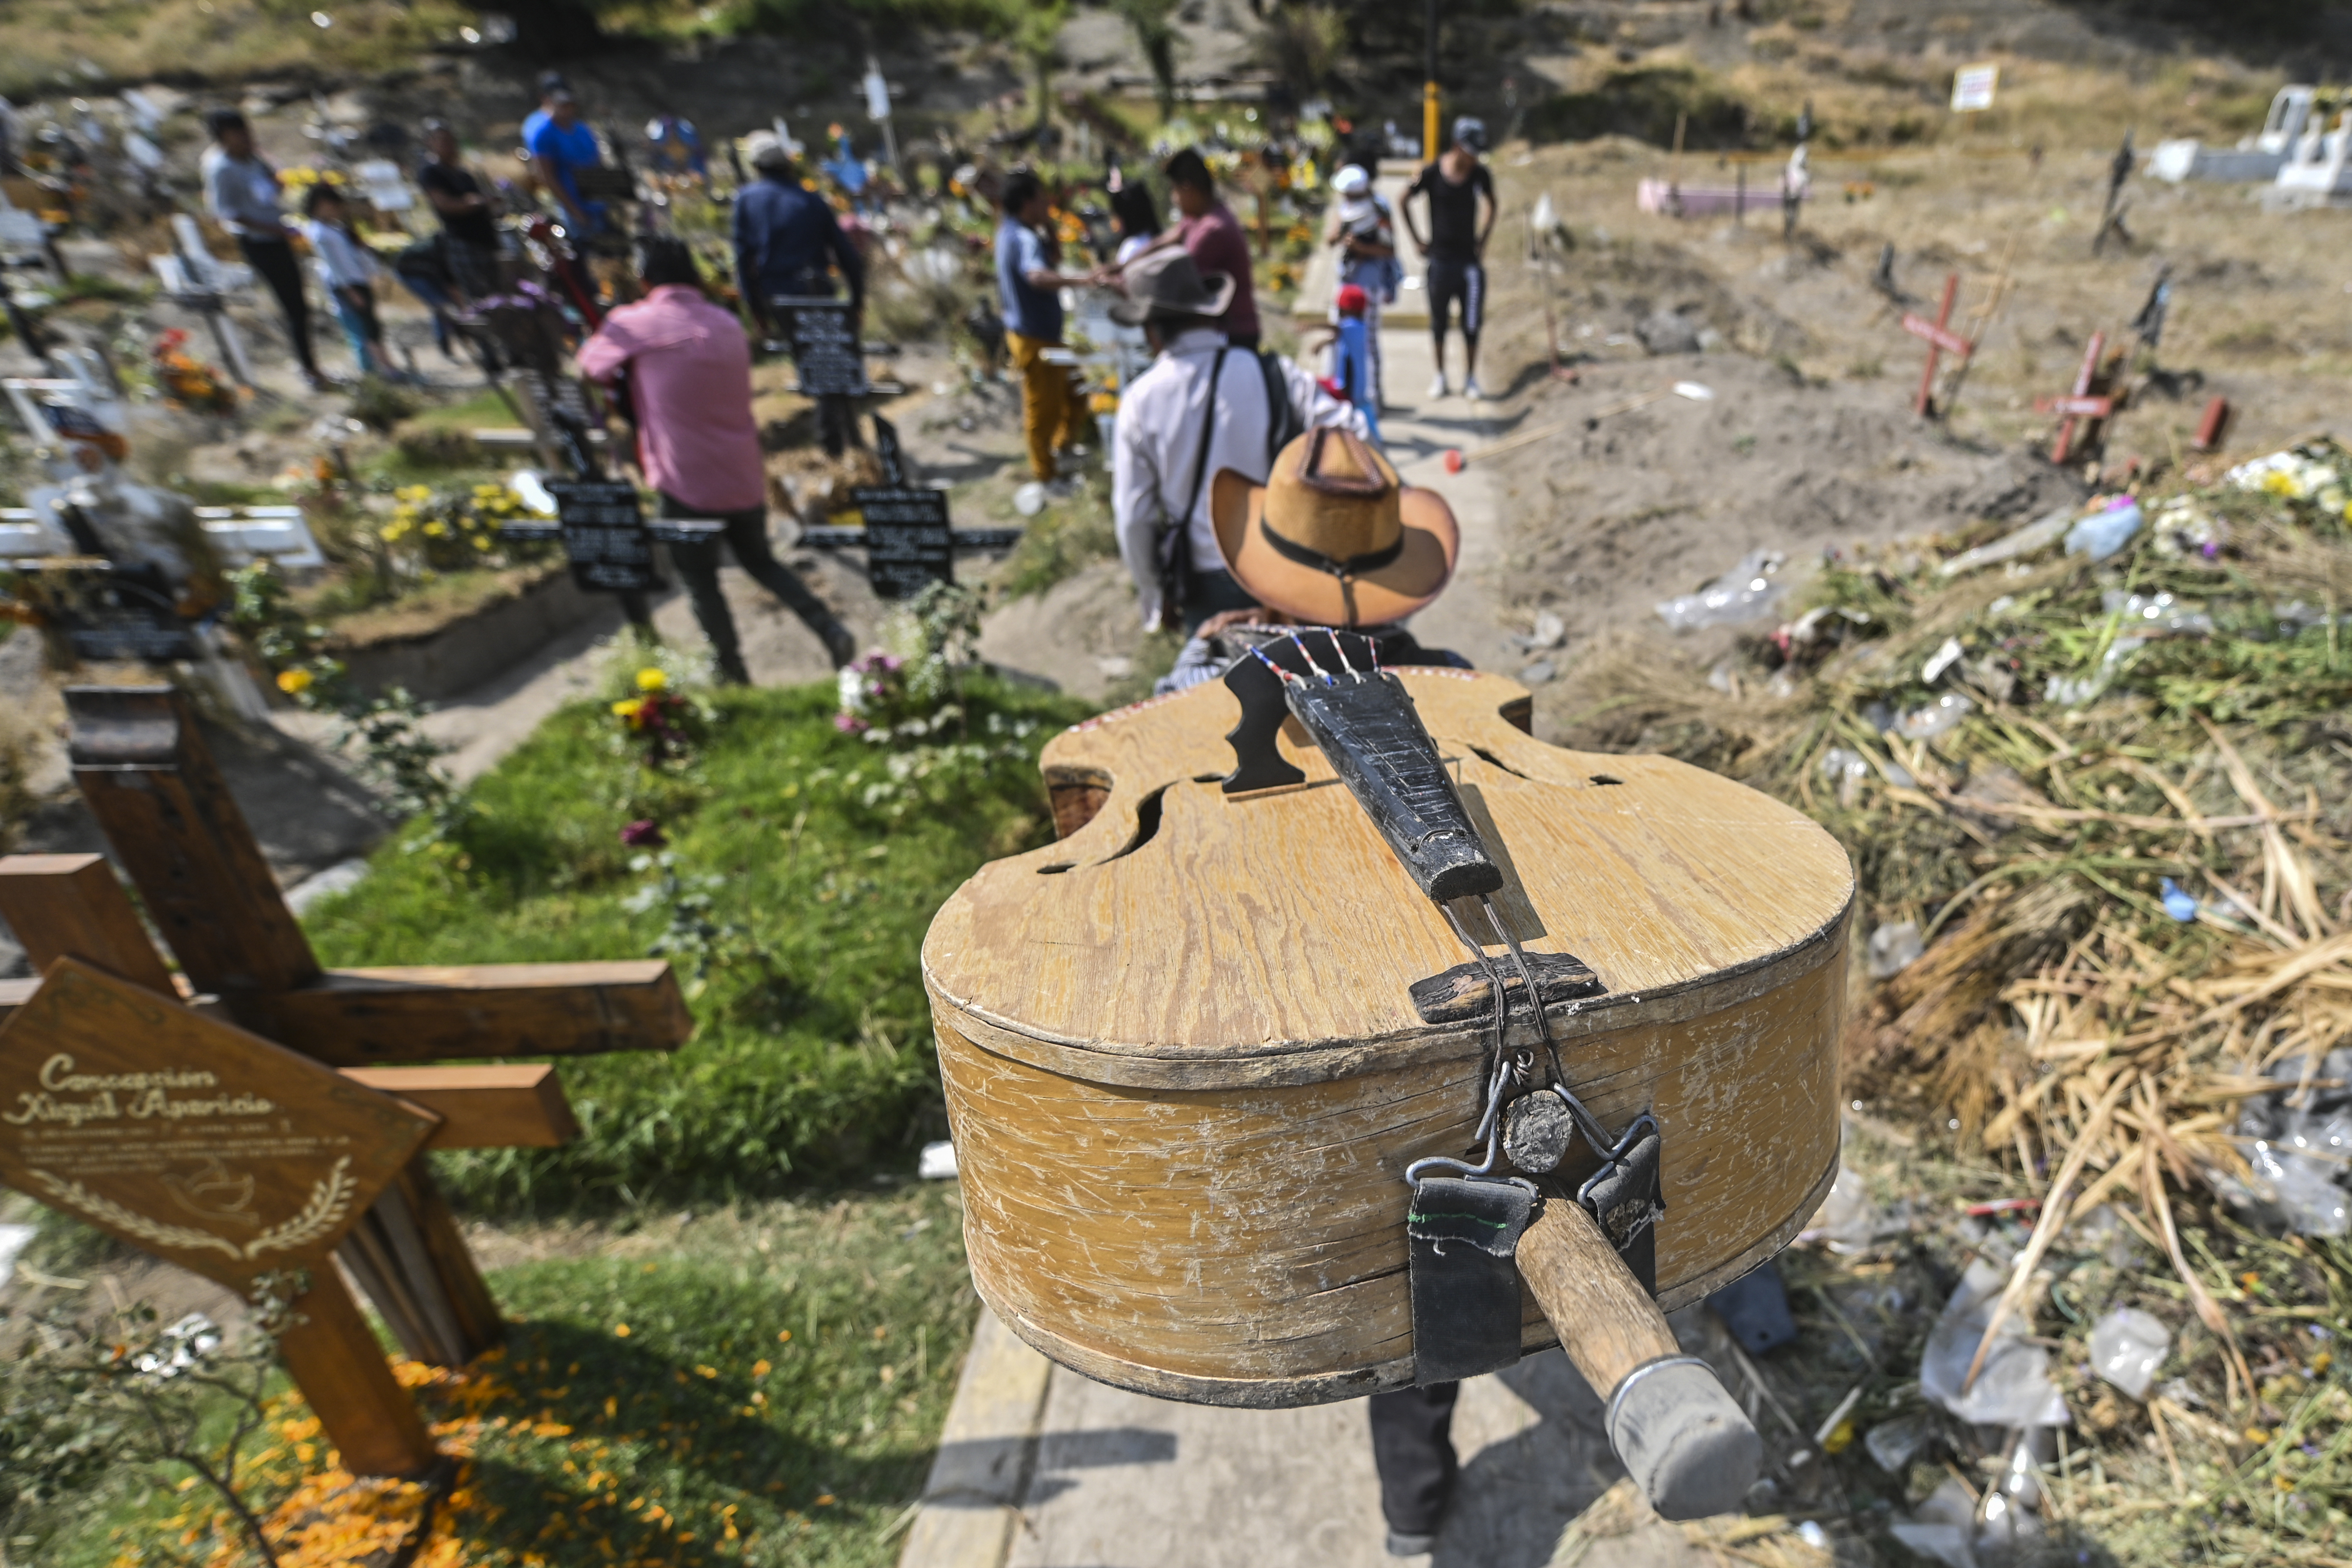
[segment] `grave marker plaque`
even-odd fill
[[[178,616],[168,592],[143,574],[126,573],[100,563],[35,564],[26,563],[26,584],[38,595],[44,615],[67,641],[76,659],[98,661],[119,660],[162,662],[194,659],[201,656],[189,625]]]
[[[862,395],[870,390],[850,301],[831,297],[785,297],[773,298],[770,305],[786,336],[798,375],[797,393],[808,396]]]
[[[621,592],[646,592],[663,585],[655,569],[653,537],[646,528],[638,494],[633,485],[624,481],[569,480],[549,482],[546,487],[558,503],[561,535],[576,584],[583,589]]]
[[[256,1274],[288,1266],[324,1267],[337,1246],[436,1128],[436,1121],[318,1063],[89,964],[59,958],[29,1001],[0,1026],[0,1180],[137,1247],[241,1291]]]
[[[946,491],[937,489],[900,487],[857,487],[850,490],[853,502],[864,514],[869,579],[878,597],[893,600],[910,597],[932,582],[952,584],[955,539],[950,524]]]

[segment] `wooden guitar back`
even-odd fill
[[[1409,988],[1469,956],[1311,743],[1286,734],[1283,753],[1307,774],[1304,786],[1249,797],[1222,794],[1238,702],[1216,682],[1078,725],[1045,749],[1061,841],[985,867],[940,910],[924,948],[978,1289],[1008,1324],[1047,1354],[1102,1381],[1196,1402],[1275,1406],[1349,1397],[1412,1381],[1412,1346],[1405,1270],[1406,1164],[1472,1144],[1491,1022],[1423,1023]],[[1528,700],[1514,682],[1472,672],[1419,668],[1400,672],[1507,880],[1496,904],[1528,950],[1581,958],[1606,990],[1549,1010],[1570,1087],[1612,1127],[1650,1110],[1664,1128],[1665,1213],[1657,1235],[1659,1302],[1668,1310],[1700,1298],[1778,1251],[1811,1215],[1835,1173],[1839,1125],[1836,1073],[1853,878],[1844,852],[1810,819],[1759,793],[1666,758],[1576,754],[1536,742],[1504,717]],[[1525,1314],[1529,1349],[1551,1340],[1531,1299]]]

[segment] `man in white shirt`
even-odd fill
[[[1147,628],[1182,626],[1188,635],[1218,612],[1252,607],[1255,602],[1224,569],[1211,519],[1211,476],[1228,468],[1262,484],[1269,474],[1282,431],[1328,426],[1367,435],[1362,412],[1330,396],[1289,359],[1231,346],[1220,321],[1235,295],[1234,280],[1220,273],[1203,277],[1185,249],[1171,247],[1146,254],[1123,275],[1127,299],[1110,308],[1114,320],[1142,328],[1157,359],[1121,396],[1113,457],[1113,506],[1121,556],[1136,584]],[[1277,411],[1270,393],[1282,396],[1288,407]]]

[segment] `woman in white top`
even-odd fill
[[[350,230],[345,202],[339,188],[322,182],[313,186],[305,200],[303,233],[313,251],[317,271],[331,300],[362,376],[388,374],[381,354],[383,332],[375,313],[374,283],[382,272],[372,253]]]

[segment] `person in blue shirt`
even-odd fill
[[[1057,453],[1072,442],[1078,410],[1069,366],[1046,352],[1062,347],[1064,324],[1060,289],[1087,281],[1057,271],[1041,230],[1050,221],[1051,203],[1037,175],[1024,169],[1008,178],[999,197],[1001,217],[996,237],[995,258],[999,293],[1013,364],[1022,374],[1024,433],[1034,475],[1039,481],[1058,484]]]
[[[801,184],[791,152],[770,132],[755,132],[746,140],[751,161],[758,177],[738,194],[734,205],[733,236],[740,295],[763,331],[772,331],[768,301],[780,296],[830,297],[837,291],[832,275],[836,270],[846,284],[854,307],[862,309],[864,277],[862,258],[842,228],[830,204]]]
[[[541,79],[541,107],[522,122],[521,138],[541,184],[552,193],[581,235],[593,234],[604,226],[604,204],[583,201],[574,175],[578,168],[602,166],[602,150],[594,133],[579,117],[576,100],[564,77],[551,71]]]

